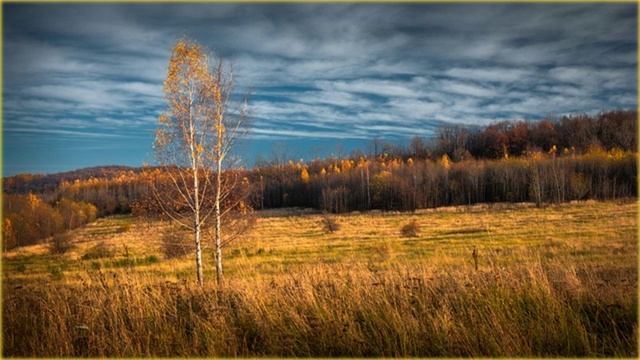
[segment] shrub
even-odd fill
[[[412,221],[404,225],[401,229],[401,235],[404,237],[418,237],[420,231],[420,227],[416,220],[412,220]]]
[[[87,250],[81,258],[82,260],[86,260],[97,259],[102,258],[113,257],[116,252],[102,241],[91,248]]]
[[[323,229],[326,233],[333,233],[339,230],[340,228],[340,224],[333,218],[325,215],[321,221]]]
[[[49,245],[49,249],[52,254],[63,254],[69,251],[74,246],[71,242],[71,237],[67,234],[57,234],[53,236],[52,240]]]
[[[21,273],[24,273],[25,272],[27,268],[26,269],[26,264],[22,263],[18,264],[16,270]]]
[[[193,252],[193,246],[186,235],[182,232],[173,231],[169,231],[164,233],[161,238],[162,244],[162,251],[166,259],[181,258]]]

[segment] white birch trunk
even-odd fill
[[[222,159],[218,159],[218,170],[216,175],[217,187],[216,191],[215,208],[215,250],[216,272],[216,278],[218,286],[222,285],[223,278],[222,255],[222,236],[221,221],[222,223],[221,214],[221,207],[220,203],[221,199],[221,173],[222,175],[221,167],[221,163]]]

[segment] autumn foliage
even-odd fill
[[[558,155],[554,153],[532,152],[525,156],[505,158],[497,160],[473,159],[455,162],[448,159],[446,155],[439,159],[406,159],[381,156],[376,159],[330,159],[313,161],[307,164],[268,164],[254,169],[252,174],[258,187],[255,191],[257,203],[266,208],[291,207],[312,207],[335,213],[376,209],[389,210],[409,210],[442,206],[471,204],[487,202],[518,202],[557,203],[574,200],[595,199],[608,199],[636,196],[636,163],[637,155],[631,152],[614,149],[609,151],[595,147],[583,155]],[[307,182],[300,180],[298,167],[308,166],[309,176]]]
[[[69,229],[75,228],[95,220],[98,211],[94,205],[84,202],[78,202],[67,199],[62,199],[52,204],[46,202],[36,195],[32,194],[24,195],[9,195],[5,194],[3,200],[3,249],[9,249],[19,246],[30,245]]]

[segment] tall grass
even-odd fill
[[[637,280],[635,270],[628,268],[602,270],[594,267],[577,268],[557,259],[545,260],[534,256],[504,263],[495,255],[484,259],[478,271],[470,264],[442,267],[427,264],[382,266],[375,270],[357,264],[308,266],[287,274],[244,277],[239,272],[220,290],[210,284],[200,289],[189,282],[162,282],[151,274],[126,276],[122,273],[97,271],[83,274],[77,281],[51,284],[3,282],[3,350],[7,356],[315,356],[637,356],[637,305],[635,291]]]

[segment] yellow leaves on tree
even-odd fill
[[[528,157],[530,160],[537,161],[544,159],[545,156],[544,155],[541,151],[532,151],[528,153]]]
[[[165,93],[173,93],[178,87],[191,87],[194,82],[201,82],[205,83],[209,81],[211,77],[209,70],[208,57],[199,44],[185,39],[180,39],[174,46],[168,68],[167,77],[164,83]]]
[[[571,146],[573,147],[569,148],[565,147],[563,150],[563,156],[570,156],[575,157],[575,147]]]
[[[4,220],[2,232],[3,236],[3,249],[9,249],[15,246],[16,244],[16,237],[11,220],[9,218],[5,218]]]
[[[223,147],[220,141],[225,133],[224,110],[227,94],[224,87],[229,84],[225,82],[221,60],[213,71],[210,67],[210,59],[205,49],[195,42],[188,39],[181,39],[174,46],[169,62],[166,78],[164,82],[164,92],[169,111],[159,116],[159,127],[156,133],[156,151],[161,152],[168,146],[176,142],[181,142],[187,146],[181,147],[185,149],[191,148],[191,156],[195,155],[199,157],[205,152],[222,151]],[[215,136],[201,136],[205,132],[210,132],[215,131]],[[207,144],[213,140],[215,144]],[[199,167],[205,165],[197,163]]]
[[[171,119],[165,114],[161,114],[159,117],[159,123],[163,124],[165,125],[170,123]]]
[[[36,208],[41,201],[37,196],[31,193],[29,193],[28,196],[28,203],[32,211],[35,211]]]
[[[608,154],[608,157],[612,159],[619,160],[623,159],[628,153],[623,150],[616,147],[616,148],[611,149]]]
[[[391,178],[392,174],[391,172],[387,170],[384,170],[374,176],[374,180],[378,180],[387,181]]]
[[[160,189],[164,185],[154,180],[151,181],[153,200],[166,216],[193,232],[196,260],[196,275],[199,285],[203,284],[202,257],[202,229],[211,215],[214,225],[215,258],[217,281],[221,285],[222,273],[221,249],[225,242],[231,241],[234,235],[228,236],[226,241],[222,240],[223,216],[229,217],[238,215],[230,209],[240,209],[241,215],[249,211],[249,204],[244,202],[249,193],[235,181],[223,181],[223,177],[235,178],[238,174],[224,171],[230,164],[226,156],[232,149],[235,140],[245,129],[243,125],[244,111],[232,118],[225,117],[233,85],[232,71],[223,65],[223,60],[217,59],[213,65],[206,49],[190,39],[181,39],[175,45],[171,54],[164,89],[167,111],[160,118],[154,151],[157,161],[163,169],[166,176],[171,179],[171,192]]]
[[[308,171],[306,167],[302,167],[301,173],[300,176],[302,182],[306,184],[307,183],[310,181],[310,176]]]
[[[440,162],[441,166],[448,170],[451,166],[451,161],[448,155],[446,154],[444,154],[441,158]]]
[[[344,159],[342,161],[341,159],[340,166],[342,171],[346,171],[352,168],[353,166],[353,162],[352,160]]]
[[[392,169],[396,169],[400,168],[402,164],[402,160],[398,158],[394,159],[393,158],[390,162],[390,166]]]

